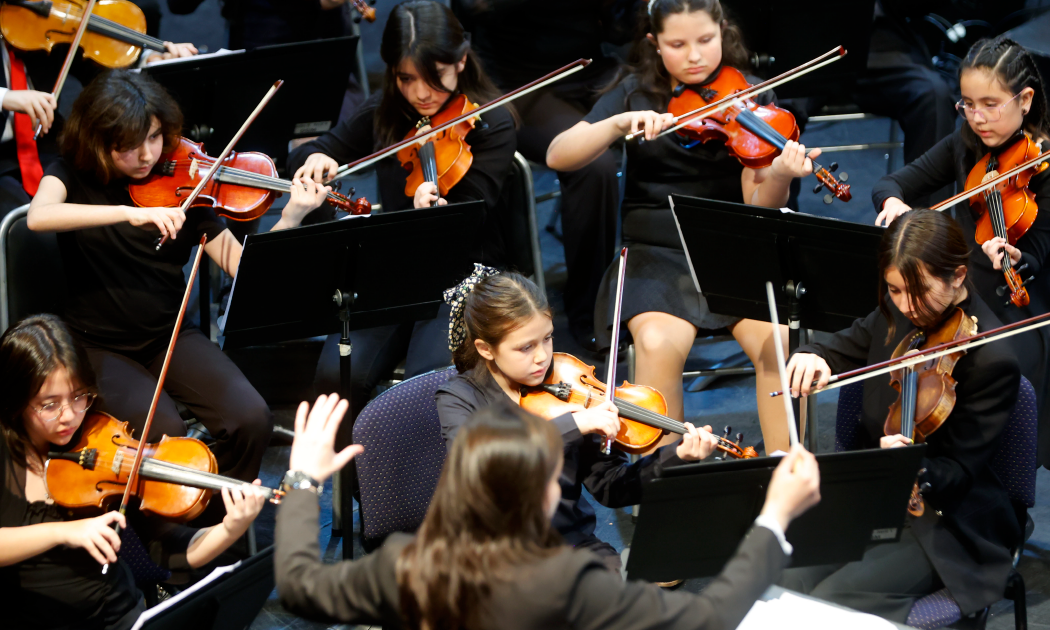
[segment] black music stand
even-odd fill
[[[780,458],[764,457],[751,459],[683,465],[664,469],[658,478],[646,485],[626,569],[630,578],[656,582],[716,575],[729,560],[762,508],[770,478]],[[908,502],[925,450],[925,444],[895,449],[877,449],[817,455],[821,479],[821,502],[791,523],[785,535],[794,548],[791,567],[803,567],[859,560],[869,545],[900,540]]]
[[[205,142],[205,149],[217,153],[226,146],[272,84],[279,79],[286,82],[237,144],[236,151],[259,151],[270,156],[282,169],[288,156],[288,143],[292,138],[318,136],[336,124],[347,87],[347,78],[354,67],[357,50],[357,36],[344,37],[262,47],[244,52],[189,60],[144,69],[167,89],[179,104],[185,118],[186,135],[195,141]]]
[[[435,318],[443,301],[442,292],[470,273],[474,262],[481,259],[478,233],[485,214],[484,202],[467,202],[431,208],[378,214],[286,230],[247,235],[226,313],[219,321],[224,347],[235,347],[340,333],[340,372],[341,396],[350,399],[351,330]],[[353,530],[350,510],[356,477],[352,464],[339,473],[338,494],[342,522],[333,525],[333,533],[344,532],[343,557],[353,557],[353,544],[345,533]],[[351,443],[353,423],[342,423],[336,445],[340,448]]]
[[[203,587],[190,589],[144,613],[145,620],[140,619],[133,630],[184,630],[189,627],[198,630],[224,630],[232,628],[247,628],[259,613],[275,585],[273,558],[275,549],[271,546],[237,564],[233,570],[206,583]]]
[[[849,327],[855,319],[865,317],[878,305],[877,249],[885,228],[756,206],[671,194],[670,201],[697,290],[703,293],[712,312],[761,321],[770,321],[765,283],[770,280],[776,289],[778,318],[789,326],[789,347],[792,351],[804,343],[800,330],[811,329],[832,332]],[[809,421],[816,422],[816,404],[810,404]],[[816,430],[810,430],[811,450],[815,451]]]

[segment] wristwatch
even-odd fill
[[[282,488],[286,492],[293,490],[307,490],[320,497],[323,492],[324,484],[317,481],[302,471],[293,471],[289,470],[286,474],[281,484]]]

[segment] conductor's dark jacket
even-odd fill
[[[927,449],[919,482],[932,484],[924,496],[927,508],[922,518],[912,520],[913,531],[935,570],[965,614],[973,613],[1001,599],[1012,561],[1011,549],[1020,541],[1021,529],[1003,483],[987,465],[1000,444],[1000,438],[1018,397],[1020,374],[1018,363],[1005,343],[993,342],[970,350],[957,363],[952,374],[957,382],[957,400],[945,424],[926,439]],[[887,298],[896,323],[896,333],[887,345],[888,323],[878,310],[822,343],[809,344],[795,350],[823,356],[834,374],[888,360],[901,339],[915,327]],[[862,422],[858,435],[863,448],[878,448],[889,406],[897,399],[897,392],[889,385],[889,374],[865,380]],[[958,305],[968,315],[977,317],[978,333],[1001,325],[985,302],[972,294]]]
[[[721,574],[700,595],[666,591],[652,584],[623,580],[591,552],[564,547],[555,556],[515,569],[512,581],[492,583],[491,594],[480,604],[479,627],[507,630],[586,630],[609,629],[636,630],[734,629],[764,590],[778,579],[788,560],[774,534],[763,527],[753,527]],[[318,536],[319,503],[316,497],[306,490],[293,490],[285,497],[277,512],[275,572],[281,603],[292,612],[307,618],[353,624],[377,624],[388,630],[404,628],[395,569],[397,558],[412,538],[402,533],[389,536],[380,549],[360,560],[328,564],[321,563]]]

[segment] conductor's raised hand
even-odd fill
[[[818,355],[809,353],[795,353],[791,358],[786,367],[789,383],[791,397],[807,396],[814,390],[827,386],[832,372],[825,360]],[[817,382],[814,388],[813,381]]]
[[[761,514],[770,516],[777,520],[785,531],[792,520],[796,518],[820,501],[820,477],[819,468],[815,457],[800,445],[796,444],[782,460],[774,471],[768,488],[765,502]]]
[[[338,428],[350,404],[334,393],[328,396],[320,395],[312,408],[304,400],[297,410],[295,422],[295,434],[289,460],[289,469],[293,471],[301,471],[318,482],[322,483],[335,472],[339,470],[365,449],[359,445],[349,445],[336,454],[335,441]]]

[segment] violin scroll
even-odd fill
[[[813,192],[819,194],[825,187],[830,193],[824,197],[825,204],[830,204],[833,196],[844,202],[849,202],[852,198],[849,184],[844,184],[839,182],[832,173],[838,169],[838,163],[833,162],[829,168],[825,168],[814,162],[814,175],[820,183],[814,187]],[[846,180],[849,176],[845,173],[841,173],[841,179]]]
[[[351,215],[369,215],[371,212],[371,203],[364,197],[359,197],[353,200],[346,196],[335,192],[329,192],[327,198],[328,203],[338,210],[345,212]]]

